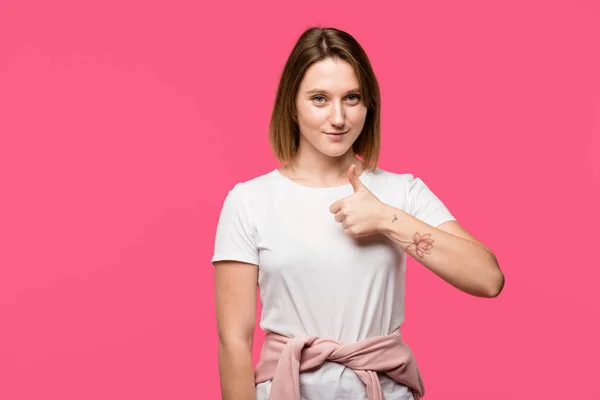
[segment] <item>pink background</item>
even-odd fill
[[[409,263],[405,338],[415,353],[426,383],[427,399],[600,399],[598,380],[600,277],[597,252],[600,192],[600,7],[596,1],[507,1],[492,5],[484,1],[374,2],[241,2],[204,5],[197,1],[110,1],[106,2],[2,0],[0,10],[0,399],[219,399],[219,390],[211,257],[215,228],[223,198],[234,184],[278,167],[269,149],[266,134],[277,81],[286,58],[300,33],[313,24],[338,27],[354,35],[369,54],[383,91],[383,148],[380,168],[419,175],[445,203],[462,224],[496,253],[506,276],[506,288],[497,300],[473,298],[452,288],[412,259]],[[257,329],[254,353],[257,357],[263,334]]]

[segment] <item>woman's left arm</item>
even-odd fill
[[[337,222],[342,224],[345,233],[354,238],[381,233],[388,237],[418,261],[438,276],[458,289],[475,296],[492,298],[499,295],[504,285],[504,276],[500,269],[495,256],[490,250],[474,238],[456,221],[447,221],[437,227],[433,227],[412,215],[402,210],[381,202],[360,180],[355,173],[355,165],[350,165],[348,172],[348,179],[354,190],[353,194],[334,202],[329,208]]]
[[[404,250],[419,262],[445,281],[462,291],[480,297],[492,298],[499,295],[504,285],[504,277],[494,254],[486,247],[472,236],[456,221],[447,221],[437,227],[433,227],[400,209],[384,204],[379,226],[379,232],[390,238]]]

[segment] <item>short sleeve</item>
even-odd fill
[[[407,206],[409,213],[416,218],[434,227],[436,227],[445,222],[456,219],[442,202],[428,187],[421,179],[410,174],[408,175]]]
[[[214,253],[211,262],[226,260],[235,261],[239,261],[259,265],[258,250],[255,241],[255,228],[252,222],[249,205],[239,183],[234,188],[230,190],[223,204],[216,231],[214,247]]]

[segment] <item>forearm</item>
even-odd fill
[[[493,253],[478,243],[448,233],[427,224],[399,209],[386,205],[383,210],[383,216],[380,231],[398,245],[419,262],[445,281],[458,289],[475,296],[484,297],[496,297],[502,288],[504,278]],[[418,246],[415,241],[417,232],[421,238],[425,237]]]
[[[224,400],[255,400],[256,396],[251,347],[246,345],[226,345],[220,342],[218,356],[222,398]]]

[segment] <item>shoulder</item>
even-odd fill
[[[414,185],[415,179],[415,175],[409,172],[399,172],[391,171],[379,168],[376,168],[365,181],[368,188],[383,202],[402,209],[406,209],[407,200],[410,196],[411,189]]]
[[[248,204],[251,203],[258,202],[266,196],[267,196],[276,178],[275,174],[276,170],[273,170],[254,177],[234,184],[229,190],[228,197],[233,198],[240,202]]]
[[[415,180],[419,179],[413,174],[409,172],[395,172],[378,168],[377,168],[371,173],[372,181],[376,184],[383,184],[388,188],[391,184],[395,187],[409,187]]]
[[[236,183],[231,190],[250,194],[263,191],[267,187],[276,179],[275,172],[276,174],[276,170],[272,170],[265,173],[243,181]]]
[[[378,174],[380,183],[385,186],[385,190],[389,191],[391,190],[397,193],[399,191],[403,194],[405,201],[428,201],[437,196],[431,191],[431,189],[420,176],[409,172],[405,172],[401,173],[382,170]]]

